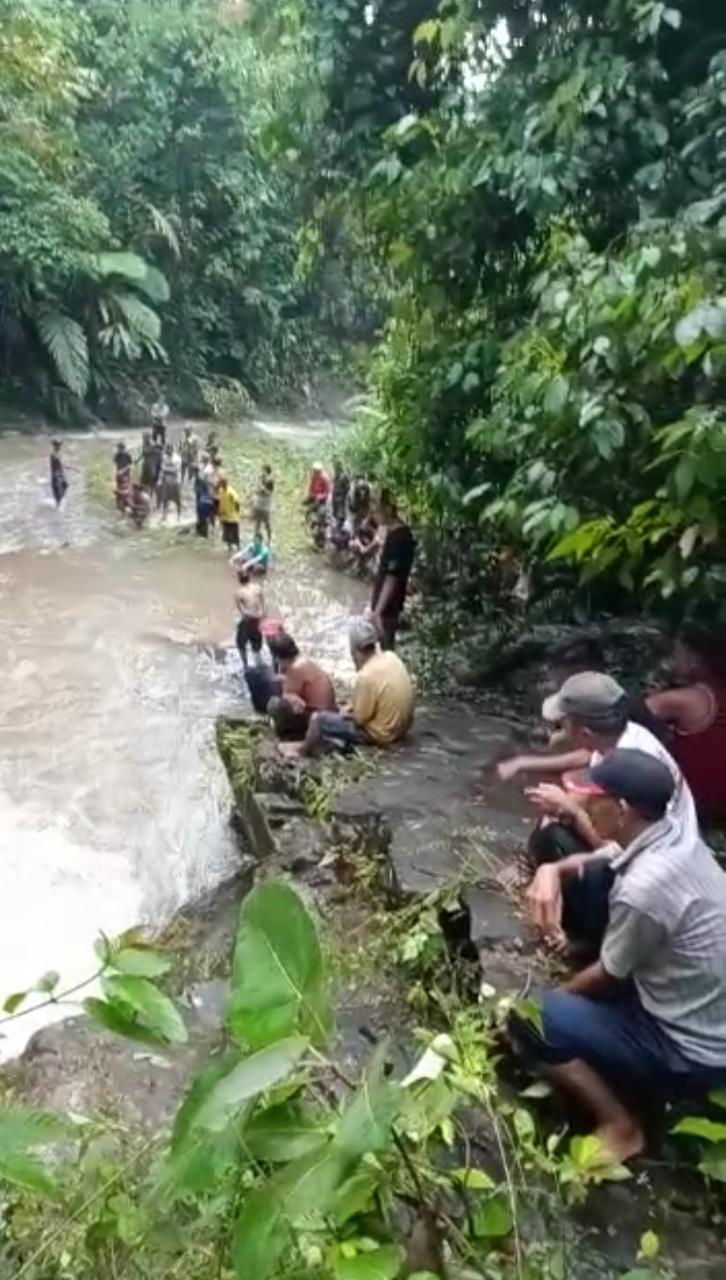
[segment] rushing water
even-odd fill
[[[213,744],[216,713],[244,703],[235,652],[220,662],[219,648],[231,644],[234,618],[232,577],[219,545],[200,546],[192,533],[174,540],[154,529],[138,534],[84,491],[84,471],[95,458],[112,459],[113,435],[72,438],[65,444],[71,484],[64,511],[55,512],[48,486],[48,442],[45,438],[0,437],[0,643],[4,660],[0,730],[0,997],[31,984],[47,969],[59,970],[65,986],[86,977],[93,963],[92,944],[100,929],[111,936],[139,920],[157,923],[235,871],[236,850],[227,825],[229,794]],[[346,618],[361,602],[362,587],[328,571],[313,554],[274,565],[267,586],[268,612],[283,618],[301,643],[335,671],[346,671]],[[3,1026],[0,1058],[17,1052],[48,1012]],[[283,421],[263,424],[264,430],[297,443],[317,438],[314,423],[305,430]]]

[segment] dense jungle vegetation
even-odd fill
[[[356,461],[395,484],[433,546],[447,545],[432,567],[476,604],[482,590],[508,592],[512,571],[527,567],[532,600],[560,599],[560,612],[622,607],[715,613],[724,595],[726,304],[726,15],[707,0],[670,5],[655,0],[306,0],[275,4],[197,0],[0,1],[0,351],[6,382],[30,383],[59,408],[75,396],[98,400],[117,380],[152,372],[234,377],[258,400],[291,391],[354,340],[365,340],[368,404],[353,445]]]

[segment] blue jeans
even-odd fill
[[[359,746],[368,745],[369,741],[363,729],[359,727],[352,716],[337,712],[319,712],[317,718],[320,731],[323,742],[333,746],[339,746],[345,750],[349,750]]]
[[[615,1087],[624,1087],[629,1092],[642,1091],[644,1087],[662,1097],[672,1097],[704,1091],[726,1083],[726,1062],[722,1068],[704,1066],[688,1059],[641,1004],[633,988],[614,1001],[600,1001],[562,990],[545,991],[538,998],[542,1016],[542,1031],[518,1015],[511,1017],[510,1030],[522,1054],[535,1064],[555,1066],[578,1059],[584,1061]]]

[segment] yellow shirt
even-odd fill
[[[359,673],[353,696],[353,716],[356,722],[376,744],[383,746],[389,745],[403,738],[412,724],[414,712],[414,690],[408,671],[399,657],[393,651],[379,652],[367,661]]]
[[[222,522],[227,523],[237,523],[239,518],[240,506],[240,500],[235,490],[228,485],[225,489],[219,489],[219,517]]]

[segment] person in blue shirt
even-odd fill
[[[255,534],[246,548],[236,553],[229,562],[235,570],[251,574],[265,574],[269,566],[269,559],[270,553],[268,545],[259,534]]]

